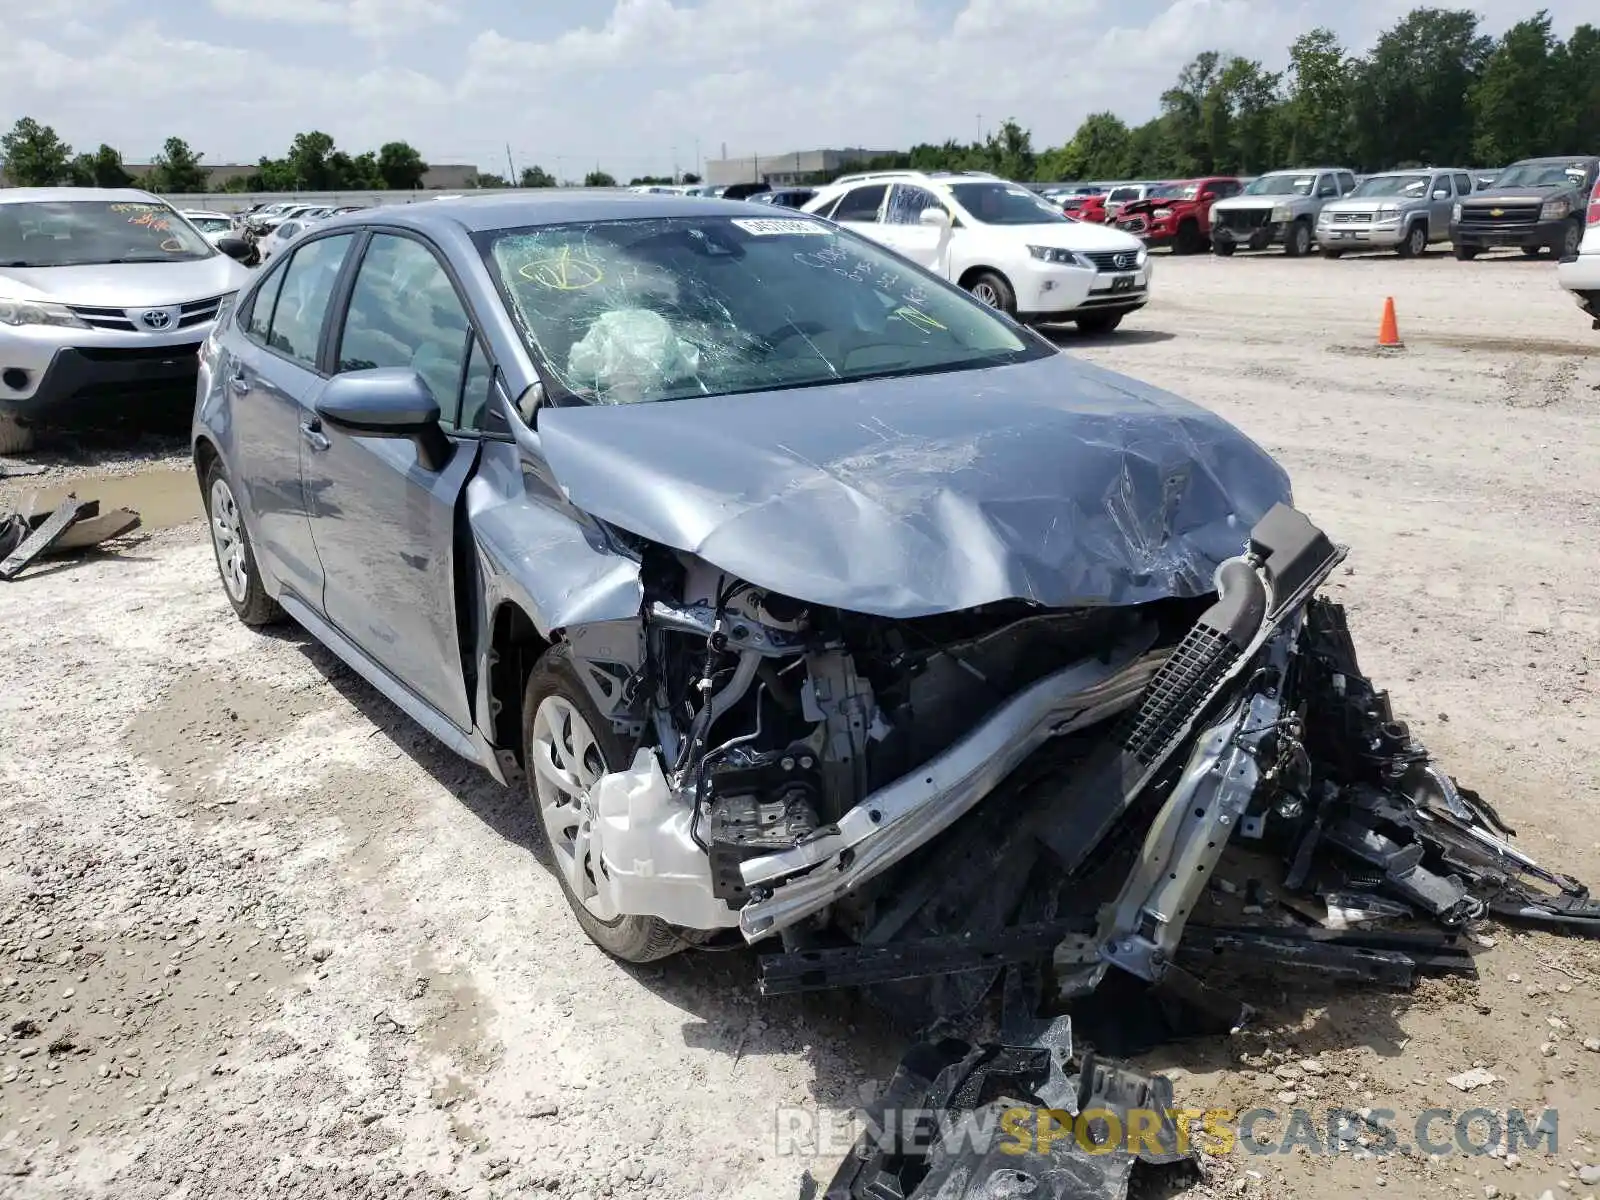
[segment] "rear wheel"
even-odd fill
[[[1310,225],[1302,221],[1297,221],[1291,227],[1286,236],[1285,245],[1285,252],[1288,257],[1301,257],[1307,255],[1310,251],[1312,243],[1312,231]]]
[[[1477,257],[1480,251],[1480,247],[1456,245],[1453,249],[1454,256],[1457,260],[1464,261],[1472,261]]]
[[[205,474],[202,486],[216,561],[226,597],[241,621],[250,626],[264,626],[283,619],[283,611],[267,593],[263,585],[239,504],[222,461],[219,457],[211,463]]]
[[[34,432],[31,428],[20,423],[14,414],[0,412],[0,455],[11,455],[23,453],[33,448],[34,442]]]
[[[537,810],[541,857],[552,867],[567,901],[584,933],[605,952],[626,962],[643,963],[666,957],[684,948],[691,940],[657,917],[623,915],[606,920],[598,912],[593,883],[600,868],[591,838],[591,789],[603,774],[628,766],[629,748],[596,708],[572,663],[569,649],[563,643],[546,652],[529,677],[524,696],[524,743],[528,797]]]
[[[1404,239],[1397,248],[1398,255],[1403,258],[1411,258],[1420,256],[1425,252],[1428,242],[1428,233],[1427,226],[1419,221],[1408,230]]]
[[[1015,315],[1016,309],[1015,295],[1009,283],[998,273],[985,271],[977,274],[968,281],[967,290],[978,300],[1009,315]]]

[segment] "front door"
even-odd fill
[[[334,373],[378,367],[414,369],[432,391],[455,450],[437,472],[419,463],[416,447],[406,440],[365,437],[325,426],[302,460],[314,542],[324,570],[323,608],[330,621],[391,676],[463,732],[472,728],[458,623],[455,579],[457,502],[476,459],[477,441],[460,433],[463,392],[468,383],[487,394],[486,362],[465,305],[433,250],[422,240],[395,232],[375,232],[356,271],[344,319],[333,322],[331,363]],[[467,405],[469,424],[481,409],[475,401]]]
[[[234,422],[232,449],[237,484],[244,489],[253,547],[264,569],[285,588],[314,609],[320,607],[324,576],[314,548],[300,468],[306,426],[312,419],[323,380],[316,367],[323,325],[340,269],[355,238],[345,234],[309,241],[272,270],[239,323],[243,338],[229,343],[238,351],[223,367],[222,385],[232,391],[229,408]]]

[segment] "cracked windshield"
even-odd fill
[[[17,268],[182,261],[210,257],[213,252],[208,242],[166,206],[145,203],[72,201],[11,203],[0,207],[0,266]]]
[[[808,218],[715,218],[616,221],[481,234],[480,243],[524,337],[562,390],[587,402],[621,404],[812,385],[994,365],[1034,357],[1049,351],[1029,343],[976,303],[864,241]]]

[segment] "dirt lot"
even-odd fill
[[[848,997],[759,1002],[747,954],[697,955],[627,970],[592,949],[527,847],[532,826],[515,799],[436,746],[326,652],[293,630],[262,637],[237,624],[223,600],[191,484],[171,446],[52,460],[51,486],[113,465],[117,502],[145,503],[160,528],[115,553],[39,568],[0,595],[0,1194],[32,1197],[425,1196],[793,1197],[807,1169],[827,1178],[838,1140],[780,1141],[777,1106],[796,1106],[826,1131],[887,1075],[902,1046],[876,1013]],[[1600,881],[1600,638],[1600,343],[1543,264],[1493,258],[1466,265],[1434,254],[1423,260],[1160,259],[1156,302],[1111,339],[1067,342],[1082,355],[1212,405],[1281,457],[1294,475],[1298,504],[1353,549],[1335,592],[1348,603],[1366,666],[1452,771],[1499,806],[1534,856]],[[1352,1193],[1467,1197],[1591,1193],[1577,1171],[1600,1160],[1600,1052],[1600,953],[1595,945],[1484,927],[1480,984],[1428,982],[1413,995],[1287,991],[1264,997],[1260,1025],[1232,1041],[1172,1047],[1147,1062],[1174,1071],[1179,1100],[1194,1107],[1390,1109],[1401,1144],[1427,1109],[1559,1109],[1558,1151],[1495,1156],[1345,1153],[1222,1156],[1191,1194],[1317,1198]],[[1385,294],[1395,296],[1406,351],[1382,357],[1371,350]],[[1445,1081],[1476,1063],[1500,1078],[1468,1096]],[[0,502],[41,481],[0,480]]]

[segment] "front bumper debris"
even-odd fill
[[[1445,775],[1361,672],[1341,607],[1314,594],[1345,555],[1300,514],[1279,504],[1252,531],[1247,552],[1218,570],[1218,599],[1130,702],[1122,690],[1133,677],[1126,665],[1108,675],[1125,713],[1112,735],[1067,733],[1088,725],[1063,714],[1090,711],[1058,682],[1054,721],[993,718],[973,734],[988,742],[951,748],[956,764],[915,778],[950,781],[901,805],[900,819],[852,840],[835,830],[793,852],[751,864],[767,894],[746,911],[787,926],[858,885],[855,869],[865,858],[875,875],[922,847],[891,879],[895,900],[853,945],[821,945],[791,936],[783,952],[760,958],[760,986],[765,994],[864,986],[911,1030],[960,1027],[1007,969],[1051,975],[1049,1007],[1094,1022],[1097,1009],[1134,988],[1161,1004],[1166,1034],[1232,1031],[1250,1018],[1250,1008],[1204,981],[1220,962],[1385,987],[1408,987],[1423,973],[1473,973],[1463,933],[1480,916],[1600,935],[1600,907],[1578,881],[1542,868],[1510,843],[1513,834],[1483,800]],[[1194,920],[1229,850],[1267,863],[1279,876],[1269,887],[1253,879],[1250,913],[1272,912],[1270,923]],[[938,839],[910,832],[925,811],[941,813]],[[1135,1025],[1125,1009],[1113,1012],[1111,1027]]]

